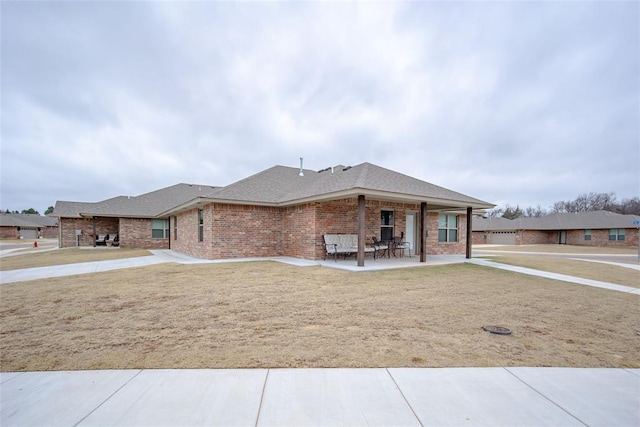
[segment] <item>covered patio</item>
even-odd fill
[[[336,261],[331,259],[316,261],[316,263],[324,267],[350,271],[376,271],[402,268],[421,267],[465,263],[467,259],[465,255],[430,255],[422,262],[418,256],[393,257],[389,258],[385,257],[380,257],[375,259],[367,259],[366,265],[358,266],[357,258],[351,257],[345,258],[340,258]]]

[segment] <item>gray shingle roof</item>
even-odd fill
[[[424,201],[429,203],[430,208],[457,208],[469,206],[478,209],[492,208],[494,205],[424,181],[368,163],[363,163],[353,167],[345,167],[341,165],[321,171],[304,170],[304,176],[299,176],[299,168],[275,166],[225,187],[216,187],[200,185],[179,184],[134,197],[121,196],[95,203],[57,201],[52,215],[59,217],[101,216],[150,218],[163,217],[182,209],[187,209],[202,203],[219,202],[249,204],[286,206],[311,201],[350,197],[361,194],[383,199],[415,202]]]
[[[215,187],[202,185],[188,184],[183,183],[157,190],[137,196],[119,196],[99,202],[93,203],[58,201],[54,208],[53,216],[64,217],[99,216],[128,217],[153,218],[165,211],[213,191]]]
[[[340,166],[318,172],[304,169],[304,176],[299,176],[299,168],[275,166],[266,170],[211,193],[208,197],[218,200],[280,205],[290,205],[309,200],[320,200],[359,194],[374,194],[380,197],[387,197],[391,199],[428,201],[454,207],[471,206],[475,208],[490,208],[494,205],[436,185],[387,169],[368,163],[363,163],[353,167]]]
[[[634,215],[623,215],[606,211],[594,211],[590,212],[552,214],[537,218],[519,218],[512,220],[502,218],[496,219],[473,218],[473,231],[494,231],[517,230],[564,230],[587,229],[633,228],[638,227],[632,223],[640,220],[640,216]]]
[[[34,214],[0,214],[0,226],[27,227],[37,227],[58,226],[58,219],[53,217]]]

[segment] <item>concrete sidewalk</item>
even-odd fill
[[[542,425],[640,426],[640,370],[560,368],[382,368],[378,369],[268,369],[212,370],[124,370],[6,373],[0,374],[0,424],[4,426],[43,425],[63,426],[118,425],[173,425],[304,426],[308,425],[451,426]]]
[[[587,279],[556,273],[499,263],[484,259],[472,259],[467,262],[475,264],[514,272],[522,274],[531,275],[570,283],[583,285],[601,288],[616,291],[640,295],[640,288],[637,288],[610,283]]]

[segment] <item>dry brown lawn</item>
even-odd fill
[[[0,286],[0,367],[1,371],[147,368],[343,367],[548,366],[579,367],[640,367],[640,296],[564,283],[468,264],[355,273],[320,267],[295,267],[272,262],[246,263],[190,265],[167,264],[79,276],[34,281]],[[481,330],[482,325],[499,325],[513,329],[511,336],[492,335]]]
[[[517,255],[515,256],[500,256],[487,258],[493,261],[501,263],[546,271],[600,281],[634,287],[640,287],[640,271],[629,268],[615,266],[602,263],[558,258]]]
[[[79,249],[75,248],[51,250],[46,251],[12,256],[7,256],[0,258],[0,271],[38,267],[87,262],[127,258],[152,255],[149,251],[136,249],[108,248],[95,248]]]

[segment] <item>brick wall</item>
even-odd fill
[[[203,241],[199,242],[199,209],[194,209],[178,214],[170,219],[170,245],[171,249],[180,252],[199,258],[212,259],[212,237],[211,230],[213,205],[208,205],[203,208],[203,218],[204,228]],[[177,222],[177,234],[176,231],[176,220]],[[209,233],[205,232],[209,229]]]
[[[211,239],[212,243],[211,256],[215,259],[246,257],[256,257],[279,256],[283,254],[283,209],[274,207],[215,204],[212,212],[213,216],[211,226],[212,234]]]
[[[324,259],[323,234],[357,234],[358,230],[358,198],[349,198],[317,204],[315,239],[316,244],[315,259]],[[400,236],[406,229],[406,211],[419,211],[419,205],[415,204],[399,203],[374,200],[365,200],[365,244],[370,247],[373,243],[372,237],[381,238],[381,210],[389,210],[394,212],[394,236]]]
[[[591,240],[585,240],[585,230],[567,230],[566,239],[566,244],[570,245],[608,247],[636,247],[638,244],[638,229],[625,229],[625,241],[613,241],[609,240],[609,229],[599,230],[591,230]],[[532,230],[519,230],[516,234],[516,245],[555,244],[559,244],[559,231],[555,230],[550,231]],[[484,239],[484,232],[473,232],[473,244],[491,243],[490,232],[487,240]]]
[[[585,230],[571,230],[567,231],[567,244],[574,245],[605,247],[637,247],[638,243],[638,230],[636,229],[630,228],[625,230],[625,240],[609,240],[609,229],[591,230],[591,240],[584,240]]]
[[[76,230],[81,230],[82,233],[79,240],[79,246],[94,246],[94,219],[90,218],[60,218],[59,222],[60,232],[60,236],[59,243],[60,247],[76,247]],[[96,217],[95,220],[95,235],[117,234],[119,227],[119,218]]]
[[[316,202],[308,204],[285,208],[282,217],[283,224],[282,249],[282,255],[287,256],[309,259],[314,259],[317,257],[316,250],[317,243],[316,234],[316,219],[318,210]]]
[[[286,208],[217,204],[211,204],[204,207],[205,234],[202,242],[198,242],[198,209],[193,209],[171,218],[170,226],[171,236],[170,249],[200,258],[217,259],[248,257],[289,256],[311,259],[324,259],[323,234],[357,234],[357,197],[327,202],[310,203]],[[394,235],[398,236],[406,230],[406,211],[412,211],[419,215],[419,205],[371,200],[367,200],[365,207],[365,227],[366,245],[372,246],[372,237],[380,238],[380,210],[394,210]],[[459,215],[459,243],[437,243],[438,213],[429,213],[427,224],[429,232],[427,254],[465,254],[466,215]],[[174,231],[176,219],[178,225],[176,240]]]
[[[427,255],[464,255],[466,252],[466,232],[467,228],[466,223],[466,214],[462,214],[458,215],[458,242],[438,242],[438,218],[439,214],[436,212],[427,212],[427,230],[428,234],[427,239]]]
[[[120,218],[120,224],[119,235],[120,247],[125,248],[152,249],[169,249],[169,238],[152,238],[152,219],[144,218]]]
[[[20,237],[20,233],[17,228],[16,226],[2,226],[4,227],[0,227],[0,239],[19,239]]]
[[[94,242],[93,235],[93,220],[90,218],[61,218],[59,221],[59,226],[61,229],[61,239],[59,243],[63,248],[76,246],[76,230],[81,230],[81,234],[78,241],[79,246],[93,246]]]

